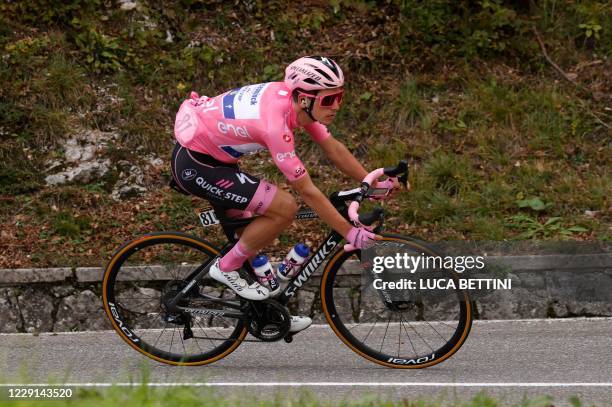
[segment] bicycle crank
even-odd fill
[[[291,317],[286,307],[273,300],[267,300],[250,302],[248,310],[246,312],[246,323],[249,333],[255,337],[265,342],[272,342],[284,338],[288,335],[291,323]]]

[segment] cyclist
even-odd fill
[[[286,68],[284,81],[264,83],[241,87],[211,98],[192,92],[191,97],[183,102],[177,114],[174,129],[177,142],[172,157],[172,174],[179,187],[185,191],[208,200],[215,206],[226,209],[225,214],[230,217],[260,215],[244,229],[234,247],[211,266],[209,276],[233,289],[238,295],[251,300],[262,300],[269,297],[268,290],[256,282],[250,285],[237,272],[244,262],[274,240],[294,219],[299,206],[291,194],[262,179],[241,171],[236,163],[243,155],[265,149],[269,150],[274,162],[287,179],[290,185],[319,216],[324,221],[357,248],[367,247],[377,236],[366,228],[353,226],[341,216],[323,193],[315,186],[295,151],[293,129],[303,127],[324,152],[327,157],[339,170],[360,183],[368,173],[343,144],[331,136],[326,126],[333,121],[343,101],[344,74],[332,59],[318,56],[307,56],[294,61]],[[312,322],[309,317],[291,317],[291,332],[297,332],[307,328]],[[375,185],[382,188],[398,188],[397,179],[388,179]]]

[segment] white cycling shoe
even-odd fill
[[[289,332],[294,333],[296,333],[306,329],[312,324],[312,319],[308,317],[296,316],[291,316],[291,323],[290,327]]]
[[[237,271],[224,272],[219,269],[219,260],[218,258],[209,270],[209,276],[215,280],[224,284],[233,290],[238,295],[249,300],[263,300],[269,298],[269,293],[268,289],[260,285],[258,282],[248,285],[247,281],[241,277]]]

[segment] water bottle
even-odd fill
[[[287,255],[283,261],[279,266],[277,276],[281,279],[286,281],[291,279],[293,275],[306,260],[310,253],[309,248],[305,245],[301,243],[297,243]]]
[[[276,276],[274,271],[271,265],[268,260],[267,256],[263,255],[258,255],[253,259],[252,264],[254,270],[260,284],[268,289],[270,293],[270,296],[274,296],[280,292],[280,283]]]

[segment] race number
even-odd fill
[[[215,214],[214,210],[210,210],[204,211],[199,213],[199,217],[201,222],[204,227],[215,225],[220,223]]]

